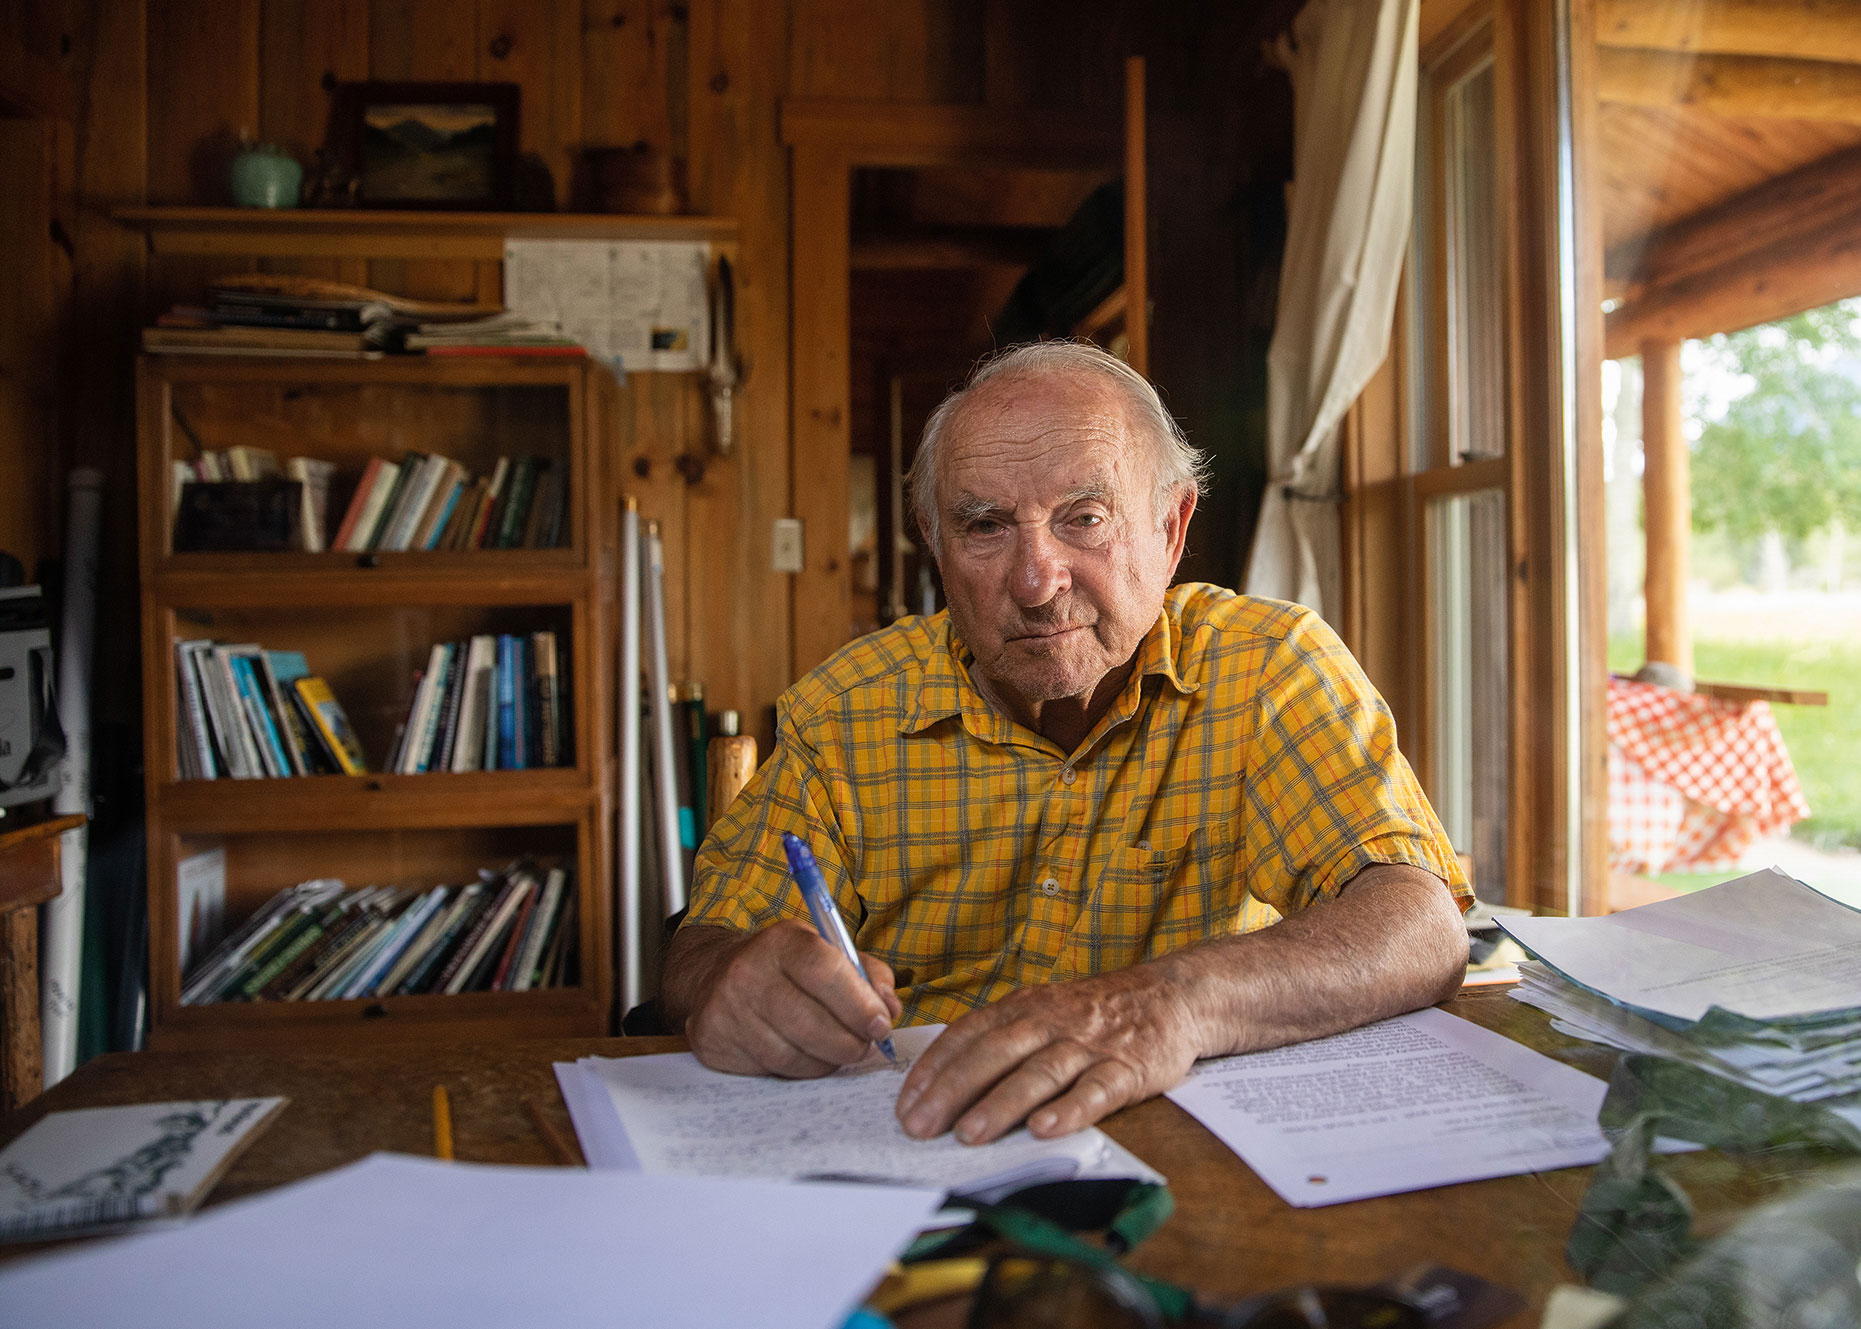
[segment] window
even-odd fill
[[[1509,534],[1510,456],[1504,225],[1491,24],[1476,29],[1423,69],[1418,140],[1416,225],[1410,289],[1412,400],[1408,455],[1409,529],[1419,532],[1419,631],[1412,636],[1423,674],[1418,769],[1455,848],[1468,858],[1480,898],[1505,903],[1508,892],[1508,802],[1510,783]]]

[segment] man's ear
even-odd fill
[[[928,524],[922,512],[913,507],[912,517],[920,536],[920,548],[928,553],[933,562],[938,562],[939,551],[929,529]]]
[[[1164,533],[1168,543],[1170,559],[1170,577],[1172,581],[1186,549],[1186,535],[1192,517],[1197,505],[1197,491],[1192,484],[1183,488],[1166,514],[1164,521]]]

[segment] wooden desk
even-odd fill
[[[1108,1131],[1168,1177],[1177,1200],[1176,1215],[1129,1261],[1134,1267],[1194,1286],[1211,1298],[1228,1298],[1305,1281],[1365,1284],[1423,1262],[1455,1266],[1511,1286],[1527,1297],[1532,1309],[1516,1318],[1518,1329],[1533,1329],[1551,1287],[1574,1279],[1561,1255],[1589,1169],[1511,1177],[1317,1209],[1295,1209],[1283,1203],[1213,1136],[1174,1105],[1161,1098],[1115,1115]],[[215,1203],[327,1170],[380,1149],[431,1154],[431,1088],[443,1082],[451,1095],[456,1155],[463,1160],[540,1165],[556,1161],[522,1106],[531,1097],[573,1138],[549,1063],[587,1055],[622,1055],[682,1049],[682,1039],[562,1039],[515,1044],[412,1047],[347,1054],[145,1053],[101,1057],[0,1124],[0,1142],[8,1141],[48,1110],[165,1099],[285,1094],[293,1101],[213,1192]],[[1774,1193],[1807,1166],[1700,1153],[1665,1162],[1699,1205],[1698,1231],[1716,1233],[1747,1205]],[[1537,1012],[1490,988],[1466,991],[1445,1007],[1606,1078],[1614,1054],[1557,1036]]]
[[[37,911],[33,907],[60,895],[60,846],[62,833],[86,824],[84,815],[68,815],[17,826],[0,823],[0,1112],[16,1108],[39,1093],[43,1082]]]

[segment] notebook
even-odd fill
[[[0,1241],[29,1241],[68,1237],[147,1221],[181,1217],[195,1209],[236,1158],[289,1100],[279,1097],[155,1103],[50,1112],[0,1152]]]
[[[648,1172],[932,1186],[990,1200],[1025,1185],[1076,1178],[1121,1176],[1161,1182],[1162,1177],[1095,1127],[1055,1139],[1036,1139],[1023,1128],[987,1145],[963,1146],[948,1134],[931,1141],[907,1138],[893,1111],[903,1070],[943,1029],[942,1025],[899,1028],[894,1037],[900,1061],[895,1068],[874,1051],[866,1061],[813,1081],[724,1074],[704,1067],[689,1053],[584,1059],[554,1068],[585,1154],[592,1166]]]

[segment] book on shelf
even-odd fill
[[[346,714],[324,680],[315,676],[296,679],[293,684],[294,693],[305,709],[306,717],[322,739],[326,750],[343,774],[358,775],[366,772],[366,760]]]
[[[443,455],[408,452],[397,462],[372,458],[359,479],[330,547],[350,551],[449,551],[561,547],[567,526],[567,488],[560,465],[540,457],[499,458],[489,476],[473,476],[462,464]]]
[[[379,996],[532,990],[572,983],[573,871],[565,866],[523,859],[496,871],[481,870],[473,881],[424,887],[370,886],[354,890],[338,879],[315,879],[281,890],[183,976],[182,1001],[190,1006],[227,1002],[346,1000]]]
[[[465,641],[435,644],[413,688],[387,769],[404,774],[532,769],[572,764],[568,734],[568,699],[555,631],[545,630],[529,634],[482,634]]]
[[[179,779],[243,779],[341,773],[360,774],[365,769],[346,715],[324,681],[311,675],[302,653],[267,651],[254,644],[231,645],[207,640],[185,640],[174,643],[177,690],[181,703],[177,710],[177,763]]]
[[[371,458],[364,470],[344,517],[332,542],[332,548],[345,551],[366,550],[368,539],[380,517],[381,509],[399,473],[399,465],[378,457]]]
[[[302,548],[307,552],[320,552],[325,549],[331,490],[336,472],[336,465],[325,460],[295,456],[286,462],[285,471],[287,477],[298,481],[301,485],[302,507],[300,522]]]

